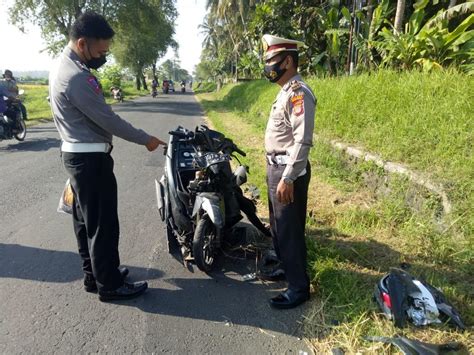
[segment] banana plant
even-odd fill
[[[416,5],[414,11],[406,25],[404,33],[394,33],[388,28],[384,28],[379,34],[382,40],[372,42],[383,58],[382,63],[387,66],[394,66],[409,69],[415,66],[419,66],[427,70],[444,67],[453,63],[463,65],[472,62],[474,49],[474,32],[472,28],[474,23],[474,14],[468,15],[453,31],[449,30],[449,20],[457,16],[466,14],[474,11],[474,2],[465,3],[440,12],[426,22],[424,9],[428,3],[428,0],[421,0]]]

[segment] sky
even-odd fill
[[[53,63],[54,58],[49,56],[46,52],[41,52],[45,47],[44,41],[42,40],[39,27],[30,25],[26,34],[22,33],[14,26],[9,24],[7,11],[9,6],[14,1],[10,0],[0,0],[0,36],[1,40],[0,61],[0,70],[10,69],[14,72],[19,71],[44,70],[49,71]],[[190,74],[194,71],[194,66],[198,64],[201,52],[203,37],[198,27],[202,22],[206,13],[205,6],[206,0],[177,0],[177,9],[179,14],[175,24],[175,39],[179,44],[178,54],[182,68],[187,70]],[[174,50],[168,50],[167,54],[158,62],[160,63],[167,59],[174,58]]]

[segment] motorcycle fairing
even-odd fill
[[[166,220],[165,219],[165,215],[164,208],[165,205],[164,200],[164,188],[161,181],[165,180],[163,176],[160,182],[158,182],[155,178],[155,185],[157,201],[157,205],[160,216],[162,221]]]
[[[222,200],[219,194],[215,193],[199,193],[196,197],[192,214],[193,219],[201,209],[205,211],[208,215],[213,223],[218,229],[223,229],[225,222],[224,218],[225,214],[223,208]]]

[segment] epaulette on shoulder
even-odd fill
[[[301,82],[300,82],[297,80],[293,80],[290,84],[290,86],[292,90],[292,91],[296,91],[300,89],[302,86]]]
[[[83,70],[89,72],[90,72],[90,69],[83,63],[79,61],[75,61],[78,66]]]

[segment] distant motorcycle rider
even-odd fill
[[[16,99],[12,96],[11,95],[10,91],[5,87],[4,86],[0,86],[0,115],[2,115],[6,112],[8,108],[5,99],[4,101],[4,97],[8,97],[6,98],[12,100]]]
[[[17,97],[19,95],[19,91],[16,80],[13,76],[13,74],[11,70],[6,69],[3,75],[4,80],[2,80],[2,86],[3,86],[10,92],[9,96],[13,97]],[[22,113],[23,119],[27,121],[27,113],[26,108],[22,102],[18,100],[18,104]]]

